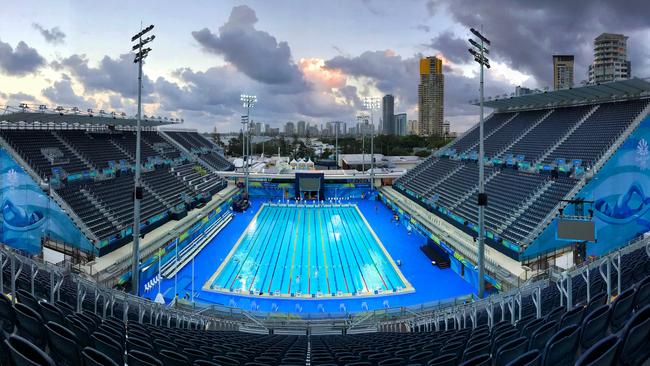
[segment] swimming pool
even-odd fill
[[[368,224],[362,213],[355,204],[321,205],[299,204],[272,204],[264,203],[226,258],[202,288],[207,291],[263,296],[310,298],[333,297],[368,296],[410,292],[415,290],[399,270],[377,236]]]

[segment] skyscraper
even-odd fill
[[[394,108],[394,99],[393,95],[388,94],[383,97],[382,102],[382,133],[389,135],[395,134]]]
[[[444,98],[444,76],[442,73],[442,60],[436,57],[428,57],[420,60],[420,83],[418,87],[418,135],[425,136],[441,136],[443,132]]]
[[[554,90],[569,89],[573,87],[574,71],[574,55],[553,55],[553,84]]]
[[[405,113],[402,113],[394,115],[395,134],[399,136],[406,136],[407,134],[407,114]]]
[[[301,120],[297,122],[297,135],[302,137],[306,135],[306,122]]]
[[[293,122],[287,122],[285,125],[284,132],[286,136],[293,136],[295,133],[295,126]]]
[[[593,84],[624,79],[629,79],[631,76],[631,64],[627,57],[627,36],[620,34],[603,33],[596,38],[594,42],[594,61],[589,67],[589,83]]]

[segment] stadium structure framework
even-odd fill
[[[560,289],[561,303],[568,308],[572,305],[572,278],[590,280],[585,271],[606,267],[600,271],[610,297],[621,290],[621,256],[643,248],[650,255],[649,239],[643,235],[650,228],[637,226],[645,220],[645,192],[650,192],[650,177],[640,167],[647,163],[650,134],[650,83],[640,78],[592,86],[486,102],[494,111],[486,121],[486,186],[491,198],[487,211],[486,279],[473,278],[476,253],[472,205],[475,185],[472,179],[477,162],[474,153],[476,129],[471,129],[403,176],[388,172],[375,174],[373,186],[380,187],[379,198],[410,222],[430,240],[428,244],[442,248],[471,281],[488,281],[500,293],[481,300],[468,296],[411,307],[377,310],[354,314],[280,314],[255,312],[219,305],[177,305],[188,318],[197,320],[203,327],[214,329],[219,324],[250,332],[271,332],[281,329],[290,333],[339,331],[345,333],[382,330],[413,331],[444,327],[451,323],[457,327],[476,326],[477,312],[487,313],[488,324],[493,324],[494,305],[508,309],[513,324],[521,317],[522,297],[531,297],[538,317],[541,313],[540,291],[555,285]],[[21,168],[60,205],[91,245],[79,242],[71,245],[90,252],[98,250],[98,237],[73,206],[50,189],[51,182],[59,173],[40,170],[34,156],[45,153],[51,163],[63,158],[70,167],[75,158],[105,178],[104,163],[98,157],[84,153],[83,143],[55,131],[71,128],[97,131],[117,129],[127,131],[131,125],[128,119],[32,112],[22,109],[2,115],[2,147]],[[185,216],[169,222],[177,228],[158,226],[165,235],[151,235],[150,245],[143,244],[143,266],[151,266],[164,246],[179,239],[185,229],[215,218],[238,191],[234,183],[241,178],[237,173],[208,164],[216,148],[193,136],[174,137],[173,133],[150,131],[164,139],[157,145],[150,143],[164,159],[179,165],[189,162],[230,182],[210,197],[205,210],[195,213],[188,200],[174,204],[152,185],[151,192],[167,215],[178,212],[177,207],[183,203]],[[93,278],[74,277],[80,294],[90,291],[116,296],[114,290],[100,286],[97,282],[113,285],[128,280],[128,258],[120,253],[121,245],[83,267]],[[554,235],[559,210],[578,219],[595,221],[597,243],[586,243],[590,260],[559,265],[557,259],[577,251],[577,243],[560,240]],[[45,131],[55,150],[28,152],[17,134],[4,131]],[[12,249],[2,248],[0,263],[58,273],[56,268],[25,257]],[[286,184],[296,173],[262,173],[250,176],[252,188],[266,189],[265,182],[278,183],[274,188],[283,193],[290,189]],[[325,171],[325,181],[357,182],[367,177],[362,173]],[[595,211],[588,215],[562,203],[576,197],[583,197],[595,201]],[[152,313],[168,310],[139,298],[121,298],[127,309],[131,303]],[[531,148],[549,127],[557,132],[540,147]],[[128,143],[109,141],[110,145],[128,157]],[[173,147],[185,156],[170,158],[166,147]],[[519,201],[505,200],[494,192],[509,193]],[[99,210],[106,219],[117,222],[116,214]],[[93,204],[103,204],[91,193],[83,195]],[[620,197],[639,199],[642,204],[635,206],[633,201],[620,201]],[[618,272],[618,286],[613,286],[612,268]],[[150,124],[151,129],[166,123],[158,119]],[[69,182],[76,180],[76,175],[64,173]],[[634,176],[626,175],[631,166],[636,167]],[[14,285],[19,272],[11,269]],[[616,202],[624,202],[626,206],[613,206]],[[625,182],[614,187],[612,181]]]

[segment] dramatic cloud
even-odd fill
[[[650,2],[641,0],[617,2],[602,0],[582,0],[566,1],[562,3],[560,12],[556,2],[498,0],[486,2],[478,2],[471,0],[447,0],[444,5],[440,0],[427,2],[428,10],[444,7],[454,20],[467,29],[483,25],[484,32],[492,42],[492,58],[504,62],[514,69],[533,75],[539,86],[551,85],[552,73],[551,61],[553,54],[563,53],[574,54],[576,58],[575,84],[585,79],[587,67],[592,60],[592,40],[602,32],[621,33],[631,35],[630,44],[647,43],[647,39],[634,39],[636,30],[647,30],[650,10]],[[633,74],[641,76],[648,76],[650,71],[641,53],[630,50]],[[456,50],[455,42],[448,45]],[[449,50],[440,49],[446,56]]]
[[[405,102],[411,104],[417,103],[418,67],[419,57],[415,57],[404,59],[392,51],[389,50],[385,51],[367,51],[358,56],[354,57],[337,56],[332,59],[325,61],[325,67],[340,70],[346,74],[357,77],[363,77],[371,79],[375,85],[381,92],[398,95]]]
[[[249,77],[261,83],[284,86],[280,91],[289,92],[302,92],[309,87],[304,81],[298,67],[292,58],[290,48],[287,42],[278,42],[275,37],[264,31],[256,30],[255,25],[258,20],[254,10],[246,6],[242,5],[233,8],[228,21],[219,28],[219,35],[215,34],[206,28],[192,32],[192,36],[202,46],[205,51],[221,55],[238,69]]]
[[[79,107],[81,109],[88,107],[94,107],[95,102],[91,99],[87,100],[83,97],[76,94],[72,87],[70,77],[64,74],[63,74],[61,80],[55,82],[50,86],[42,90],[42,95],[47,98],[53,103],[58,105],[73,106]]]
[[[41,25],[37,23],[33,23],[32,26],[35,29],[39,31],[39,32],[44,38],[48,43],[55,44],[60,44],[64,43],[66,35],[65,33],[61,31],[59,27],[54,27],[50,29],[45,28]]]
[[[17,76],[22,76],[27,74],[36,72],[39,68],[45,64],[45,59],[38,53],[36,49],[29,47],[25,42],[21,41],[18,43],[15,49],[9,44],[0,41],[0,72],[10,75]]]
[[[431,40],[431,44],[430,47],[443,54],[446,59],[456,63],[464,63],[471,59],[468,50],[468,43],[466,40],[458,38],[451,32],[444,32],[439,34]]]
[[[133,54],[122,54],[116,59],[106,56],[100,61],[97,67],[93,67],[89,66],[89,62],[84,55],[73,55],[60,61],[52,63],[53,69],[58,70],[63,69],[69,71],[83,86],[86,92],[100,92],[105,91],[117,93],[126,98],[135,98],[137,95],[137,76],[138,72],[137,65],[133,63]],[[143,95],[148,96],[153,90],[153,83],[145,74],[143,77]]]
[[[8,95],[8,99],[16,101],[27,102],[27,101],[32,102],[36,101],[36,97],[32,95],[26,93],[20,92],[16,93],[11,93]]]

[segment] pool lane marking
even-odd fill
[[[280,242],[279,252],[277,252],[276,259],[273,269],[273,271],[270,278],[267,293],[271,293],[272,284],[280,257],[280,254],[284,251],[282,251],[284,244],[287,231],[290,230],[290,226],[288,224],[290,220],[292,211],[293,210],[286,209],[289,211],[289,215],[284,219],[286,220],[284,224],[286,224],[286,225],[285,229],[281,231],[282,233],[282,238]]]
[[[328,273],[327,256],[325,249],[323,232],[321,211],[319,209],[318,214],[318,219],[320,230],[320,234],[321,244],[323,255],[324,264],[326,280],[327,282],[328,294],[331,294],[331,292]]]
[[[341,225],[342,229],[345,233],[346,238],[348,243],[351,255],[358,268],[358,271],[361,277],[366,292],[372,292],[368,286],[367,282],[365,278],[364,271],[363,267],[359,263],[359,258],[355,252],[355,248],[358,250],[356,242],[356,238],[352,229],[351,225],[353,225],[354,219],[351,219],[352,223],[348,225]],[[344,213],[347,211],[346,207],[338,207],[337,210],[341,219],[341,224],[344,218],[346,220],[350,218]],[[352,261],[348,261],[349,264],[352,264]]]
[[[216,281],[218,276],[225,268],[229,263],[230,265],[230,260],[235,253],[245,237],[247,236],[250,227],[258,220],[258,216],[260,216],[266,204],[262,204],[259,210],[254,217],[249,223],[245,229],[240,236],[238,240],[226,257],[213,274],[204,285],[204,289],[210,289],[212,285]],[[231,277],[229,275],[228,279]]]
[[[299,209],[298,214],[296,229],[295,233],[293,250],[292,259],[292,263],[290,268],[290,272],[288,290],[288,294],[291,294],[291,286],[293,274],[293,270],[295,261],[296,248],[299,230],[301,213],[302,210]]]
[[[341,266],[341,273],[342,273],[345,284],[347,294],[348,293],[350,293],[348,283],[345,272],[345,268],[341,254],[341,252],[339,249],[338,242],[338,238],[337,240],[336,235],[332,235],[334,236],[334,242],[337,252],[339,258],[339,262]],[[325,208],[326,212],[328,213],[328,218],[329,216],[328,222],[332,230],[331,231],[333,234],[335,233],[334,228],[334,226],[332,222],[332,216],[330,215],[330,208]],[[346,258],[346,264],[347,262],[347,256]],[[352,284],[354,285],[354,281]],[[356,286],[355,289],[356,291]]]
[[[368,257],[371,263],[370,263],[375,269],[386,290],[390,290],[384,279],[377,265],[376,259],[380,259],[374,257],[370,247],[368,244],[368,239],[369,239],[366,235],[367,233],[357,218],[348,210],[344,210],[344,215],[351,220],[350,231],[354,228],[358,235],[358,238],[361,243],[361,245],[355,242],[355,246],[359,255],[363,258],[363,252],[361,248],[362,246],[368,253]]]
[[[272,229],[271,227],[270,230],[265,230],[266,234],[264,242],[264,247],[262,252],[258,251],[257,255],[255,256],[255,260],[260,262],[256,268],[249,286],[249,293],[253,287],[254,282],[257,277],[257,275],[264,262],[266,253],[270,246],[269,245],[274,237],[275,231],[279,226],[276,222],[276,225],[272,225]],[[281,213],[276,218],[280,223],[286,215],[286,211],[281,208],[276,208],[273,209]],[[274,241],[271,251],[277,246],[277,241]],[[265,274],[268,274],[268,268],[265,272]],[[266,227],[263,229],[267,229]]]
[[[252,227],[259,222],[260,225],[273,213],[269,210],[265,209],[266,205],[261,207],[256,216],[246,228],[243,235],[247,235],[240,240],[246,240],[241,247],[246,253],[249,253],[255,245],[260,235],[258,230],[253,230],[250,234],[248,229],[252,230]],[[244,265],[245,259],[236,263],[233,263],[232,268],[227,278],[225,278],[224,284],[227,286],[234,274],[233,284]],[[239,241],[233,250],[236,255],[235,248],[239,251],[240,248]],[[231,290],[232,285],[227,288]]]
[[[280,279],[280,285],[279,289],[281,293],[283,289],[286,271],[286,268],[288,264],[289,258],[291,251],[289,250],[291,246],[291,234],[289,234],[288,241],[287,250],[284,251],[284,262],[282,275]],[[292,224],[287,226],[288,231],[291,232],[296,225],[297,227],[296,218],[296,213],[300,211],[294,207],[290,210],[291,213],[289,222]]]
[[[389,262],[392,266],[394,270],[400,278],[405,287],[404,288],[405,291],[400,292],[411,292],[416,290],[410,283],[399,269],[395,263],[392,257],[388,252],[379,238],[375,232],[369,224],[367,220],[357,205],[353,205],[364,222],[368,230],[374,238],[382,250],[385,256]]]
[[[262,230],[259,230],[259,226],[255,231],[255,239],[253,240],[253,244],[249,247],[247,251],[246,256],[243,261],[240,261],[240,265],[229,287],[231,290],[237,278],[243,269],[245,264],[248,260],[255,247],[256,249],[257,242],[261,235]],[[264,227],[264,225],[271,217],[276,218],[276,210],[269,210],[273,213],[266,216],[263,222],[260,222],[260,227]]]
[[[307,220],[308,233],[307,237],[308,257],[307,273],[308,289],[308,294],[311,294],[310,278],[311,270],[310,266],[311,262],[311,227],[309,219],[310,219],[310,209],[308,209],[307,212],[307,217],[306,222]]]

